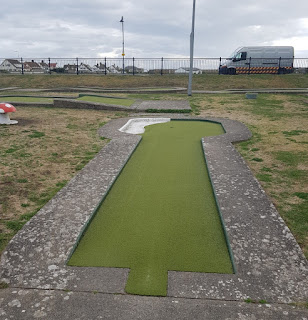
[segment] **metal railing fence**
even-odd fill
[[[0,58],[0,73],[19,74],[51,74],[55,73],[70,74],[99,74],[103,75],[110,74],[130,74],[134,75],[141,74],[182,74],[189,73],[189,69],[190,63],[189,58],[160,58],[124,58],[124,70],[123,67],[123,58]],[[286,60],[292,61],[292,71],[302,73],[308,73],[308,58],[297,58],[291,59],[275,58],[271,59],[267,58],[268,63],[264,63],[264,59],[252,59],[244,64],[246,68],[252,66],[257,67],[272,66],[283,67]],[[220,57],[221,58],[194,58],[194,66],[193,73],[197,74],[206,73],[220,73],[221,67],[229,59]]]

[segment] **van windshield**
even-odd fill
[[[236,56],[242,47],[237,48],[234,52],[233,50],[232,54],[227,58],[227,60],[231,60],[236,57]]]
[[[231,60],[235,58],[235,57],[238,52],[236,49],[234,52],[233,51],[231,55],[229,55],[229,58],[228,56],[227,60]]]

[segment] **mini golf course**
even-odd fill
[[[91,95],[80,95],[80,96],[77,100],[92,102],[95,102],[105,104],[110,104],[124,106],[130,107],[135,101],[136,100],[130,99],[121,98],[111,97],[107,97]]]
[[[210,273],[233,273],[232,264],[208,174],[200,140],[205,136],[219,135],[224,133],[221,125],[204,121],[173,121],[146,127],[142,140],[92,219],[68,263],[72,266],[111,267],[126,268],[130,269],[125,291],[133,294],[166,296],[167,290],[168,271],[184,271]]]

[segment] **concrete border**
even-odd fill
[[[216,196],[226,227],[237,270],[236,274],[230,275],[181,272],[170,271],[168,279],[168,296],[178,299],[196,299],[200,302],[204,299],[240,302],[248,298],[258,301],[262,299],[272,303],[289,303],[293,301],[308,301],[308,264],[293,236],[239,154],[231,143],[249,139],[251,134],[247,127],[236,121],[217,118],[201,118],[205,120],[219,122],[223,125],[226,133],[219,136],[204,138],[202,142]],[[129,270],[116,268],[92,268],[68,267],[65,263],[80,233],[95,209],[114,181],[142,137],[136,135],[126,134],[118,131],[130,118],[124,118],[111,121],[98,130],[100,135],[112,139],[86,167],[81,171],[50,201],[37,213],[11,241],[1,258],[0,269],[0,280],[21,291],[37,289],[54,290],[55,297],[57,290],[72,290],[77,297],[79,292],[94,292],[120,294],[125,295],[124,288]],[[9,310],[16,302],[21,309],[27,309],[27,299],[20,293],[20,299],[14,299],[14,289],[6,289],[10,296],[2,299],[0,290],[0,303],[6,301],[1,310]],[[37,303],[43,303],[45,296],[39,294]]]

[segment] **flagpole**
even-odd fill
[[[124,20],[123,15],[120,21],[122,24],[122,40],[123,38],[122,47],[122,51],[123,63],[123,67],[122,72],[124,75],[124,65],[125,67],[124,63],[124,59],[125,55],[124,50]]]
[[[193,62],[194,44],[194,36],[195,18],[195,0],[193,0],[193,4],[192,21],[192,28],[190,36],[190,68],[189,73],[188,92],[188,96],[191,96],[192,94],[192,85],[193,67]]]

